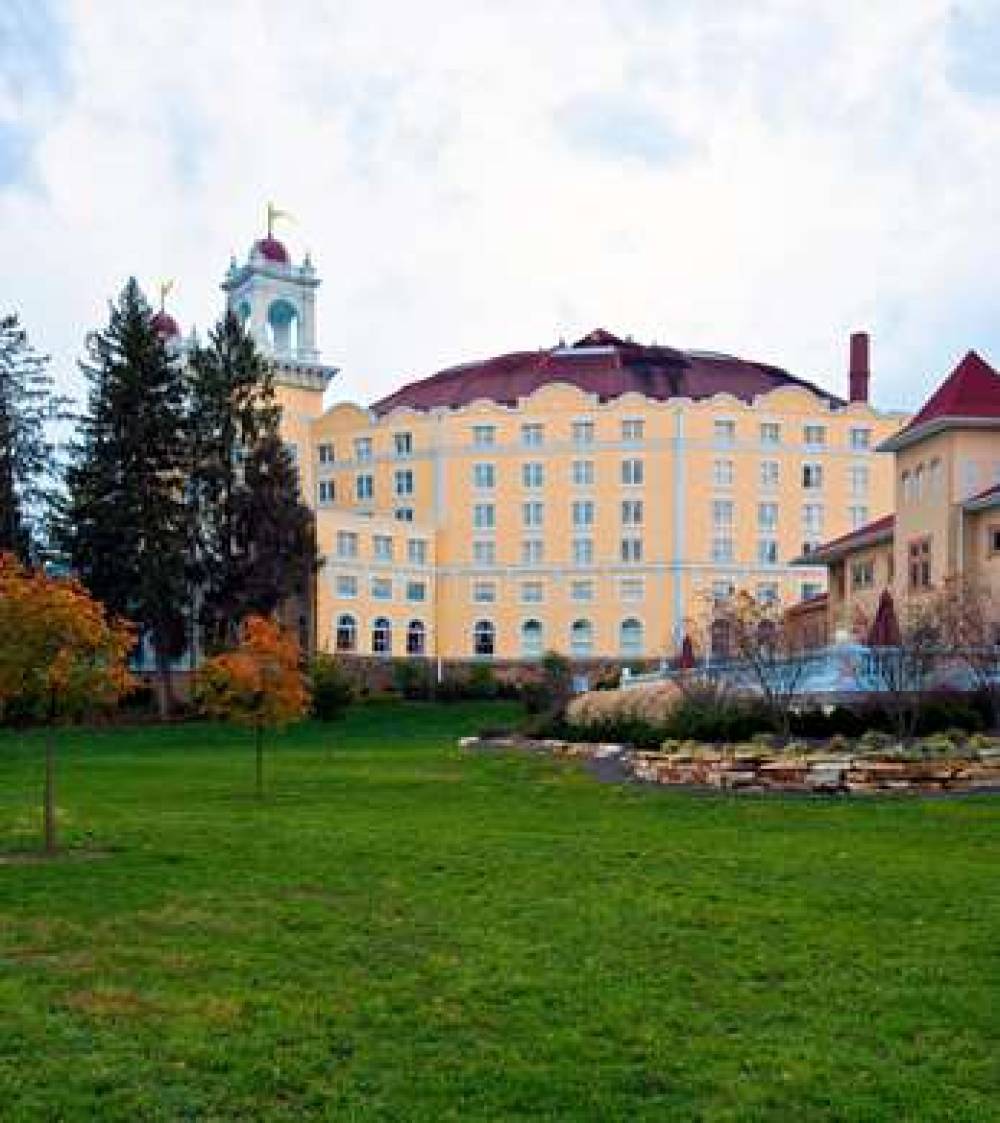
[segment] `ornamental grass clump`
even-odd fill
[[[677,687],[670,683],[662,683],[654,685],[614,691],[600,690],[580,695],[570,701],[566,711],[566,720],[571,732],[586,739],[630,742],[645,747],[656,747],[661,743],[671,715],[678,703],[681,696]]]

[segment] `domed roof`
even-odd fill
[[[176,321],[172,316],[161,309],[152,316],[151,322],[154,329],[163,339],[169,339],[180,335],[180,329]]]
[[[270,235],[257,241],[254,248],[267,260],[276,263],[286,265],[290,263],[290,259],[287,248],[279,241]]]
[[[811,383],[774,366],[714,352],[685,351],[659,345],[641,345],[598,328],[573,344],[545,350],[516,352],[456,366],[407,385],[372,406],[373,411],[381,415],[399,407],[420,410],[460,407],[481,398],[512,406],[547,383],[565,382],[606,401],[634,391],[659,401],[681,396],[699,400],[724,392],[749,403],[756,396],[783,386],[799,386],[837,407],[844,401]]]

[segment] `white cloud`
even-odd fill
[[[875,395],[885,405],[912,404],[968,346],[1000,360],[1000,341],[988,272],[1000,251],[1000,100],[978,73],[986,34],[1000,52],[1000,31],[985,7],[969,14],[970,37],[945,0],[726,4],[613,0],[316,3],[136,4],[77,0],[64,13],[66,75],[53,108],[53,83],[21,83],[19,108],[35,133],[20,179],[0,185],[0,219],[6,254],[0,305],[21,308],[39,346],[51,349],[67,382],[86,330],[102,322],[105,301],[133,271],[150,290],[161,275],[179,278],[173,309],[182,323],[207,327],[220,307],[218,285],[231,251],[242,256],[260,227],[265,199],[274,198],[300,219],[286,236],[294,253],[309,247],[325,282],[320,292],[321,346],[343,368],[338,393],[370,400],[441,365],[507,348],[542,346],[599,325],[680,346],[710,347],[773,361],[842,391],[848,330],[869,326],[875,335]]]

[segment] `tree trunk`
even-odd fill
[[[170,660],[157,653],[157,697],[159,716],[162,721],[170,717],[173,707],[173,696]]]
[[[57,835],[55,793],[55,735],[54,728],[51,723],[46,731],[45,752],[45,769],[43,807],[44,848],[47,855],[54,855],[57,850]]]
[[[258,799],[263,799],[263,728],[259,723],[255,728],[256,777],[256,793]]]

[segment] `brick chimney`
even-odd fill
[[[849,389],[850,402],[869,402],[869,381],[870,377],[869,360],[870,339],[867,332],[856,332],[851,334],[850,342]]]

